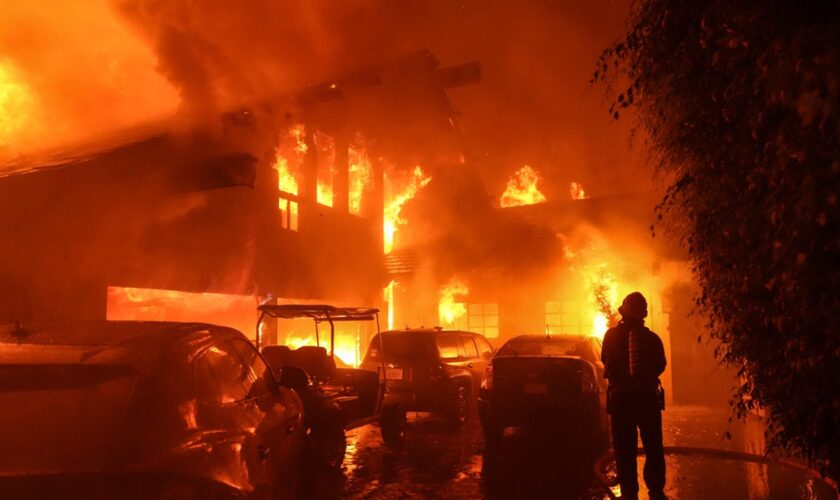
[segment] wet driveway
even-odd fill
[[[503,443],[487,449],[476,417],[459,429],[450,428],[444,421],[425,414],[410,415],[405,447],[400,450],[391,450],[382,444],[377,426],[366,426],[349,432],[347,454],[342,471],[321,474],[307,495],[314,498],[379,498],[388,499],[437,498],[541,498],[598,499],[609,498],[594,478],[592,465],[598,452],[568,440],[569,435],[551,435],[509,429]],[[666,493],[674,499],[763,499],[809,499],[838,498],[823,483],[779,466],[689,454],[667,456],[668,482]],[[664,438],[666,446],[698,447],[763,453],[760,426],[739,424],[727,427],[727,411],[695,407],[673,407],[664,413]],[[729,429],[733,439],[725,440],[722,435]]]

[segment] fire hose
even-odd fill
[[[840,500],[840,492],[837,481],[829,476],[825,476],[801,463],[786,459],[775,459],[766,456],[743,452],[697,447],[673,446],[664,446],[665,455],[677,455],[700,456],[744,461],[762,464],[773,464],[804,472],[807,476],[820,481],[832,488],[837,493]],[[595,462],[594,469],[595,477],[611,499],[617,500],[610,487],[617,485],[617,478],[613,479],[606,476],[606,467],[614,458],[614,453],[611,448]],[[638,455],[644,455],[644,448],[638,448]]]

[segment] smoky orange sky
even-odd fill
[[[476,61],[482,63],[482,83],[448,91],[466,140],[469,158],[479,165],[491,193],[502,193],[506,179],[525,163],[542,173],[544,190],[549,199],[567,199],[569,181],[581,181],[592,196],[647,189],[652,178],[639,147],[629,148],[628,121],[613,122],[607,114],[603,87],[589,83],[596,58],[621,33],[627,9],[624,1],[597,0],[467,1],[427,0],[323,0],[223,2],[216,0],[77,0],[70,2],[3,2],[0,17],[0,160],[31,150],[79,141],[178,112],[203,121],[231,107],[266,99],[425,47],[447,65]]]

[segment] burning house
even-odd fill
[[[662,377],[669,399],[685,403],[719,403],[717,391],[708,391],[706,384],[710,378],[726,384],[727,376],[712,361],[710,349],[696,342],[697,318],[690,317],[691,278],[683,251],[666,239],[652,237],[649,221],[653,218],[656,196],[643,194],[590,198],[579,183],[571,183],[568,200],[549,202],[538,187],[539,173],[528,165],[514,173],[501,196],[491,196],[474,185],[455,192],[450,187],[464,180],[449,179],[449,189],[433,183],[415,200],[412,224],[392,252],[386,255],[386,266],[390,279],[387,294],[389,305],[389,327],[436,325],[481,333],[498,346],[511,337],[522,334],[567,334],[602,337],[607,329],[619,320],[617,309],[626,294],[639,290],[648,298],[649,316],[646,323],[663,338],[668,359],[675,359]],[[438,213],[431,227],[423,227],[422,212]]]
[[[102,319],[205,321],[233,326],[253,337],[257,303],[265,300],[322,301],[372,305],[380,302],[385,281],[383,257],[401,223],[400,207],[429,181],[422,163],[430,160],[425,151],[454,155],[458,138],[444,89],[477,81],[480,72],[476,64],[444,68],[425,50],[389,63],[304,89],[294,95],[252,105],[224,115],[217,122],[184,128],[175,122],[125,133],[82,148],[36,158],[28,157],[8,167],[13,172],[0,179],[2,230],[0,284],[3,322]],[[369,332],[342,332],[338,354],[346,363],[354,364]],[[292,330],[279,332],[270,326],[263,334],[266,341],[301,345],[315,339]],[[417,148],[434,140],[435,148]]]

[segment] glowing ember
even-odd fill
[[[390,253],[393,248],[395,234],[399,225],[405,224],[406,220],[399,215],[404,203],[413,198],[421,188],[425,186],[431,181],[431,177],[427,177],[418,165],[413,170],[411,179],[408,183],[401,191],[394,193],[394,187],[389,190],[386,183],[386,199],[383,216],[383,229],[384,249],[385,253]],[[390,180],[386,175],[386,181]]]
[[[572,200],[579,200],[586,199],[588,198],[582,185],[582,184],[575,182],[571,182],[569,190]]]
[[[500,206],[504,208],[542,203],[546,201],[545,195],[539,190],[538,185],[540,178],[539,173],[527,164],[521,168],[509,179],[504,192],[500,198]]]
[[[0,61],[0,146],[10,142],[13,135],[21,131],[26,125],[34,103],[34,96],[28,87],[22,82],[22,78],[12,64],[4,61]]]
[[[440,289],[440,297],[438,306],[439,318],[442,325],[452,325],[460,318],[466,315],[467,309],[466,304],[460,302],[456,302],[456,296],[464,296],[470,293],[466,282],[457,278],[452,278],[449,282]]]
[[[367,153],[366,149],[362,143],[361,137],[357,136],[357,140],[350,145],[348,153],[349,161],[349,169],[348,173],[349,181],[349,209],[350,213],[357,214],[361,214],[363,195],[370,181],[371,173],[371,163]]]

